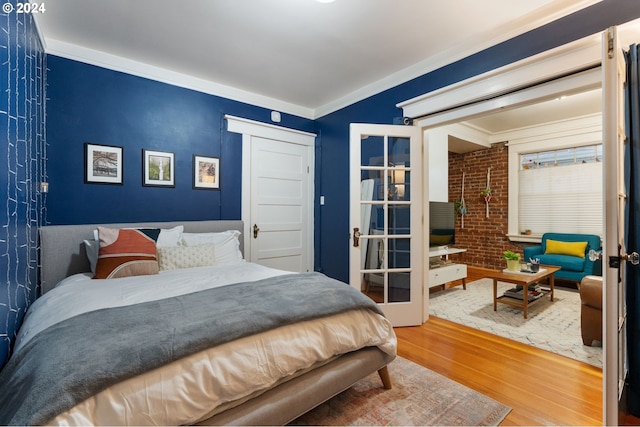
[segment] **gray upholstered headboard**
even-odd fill
[[[184,232],[218,232],[228,230],[237,230],[243,233],[243,222],[239,220],[226,220],[212,221],[191,221],[100,224],[64,225],[42,226],[39,231],[40,237],[40,277],[41,293],[43,294],[52,289],[60,280],[74,274],[91,271],[82,240],[94,238],[93,232],[98,225],[113,228],[121,228],[125,227],[134,228],[146,227],[159,228],[170,228],[180,225],[184,225]],[[244,253],[242,236],[240,240],[240,249]]]

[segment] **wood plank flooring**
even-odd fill
[[[584,363],[435,317],[418,327],[396,328],[399,355],[480,392],[512,408],[511,412],[500,425],[602,425],[602,369]],[[467,284],[482,277],[482,269],[469,267]]]

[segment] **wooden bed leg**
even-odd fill
[[[389,373],[388,368],[389,367],[385,366],[379,370],[378,371],[379,376],[382,381],[384,389],[391,389],[392,385]]]

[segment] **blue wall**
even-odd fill
[[[325,206],[321,206],[320,229],[322,234],[320,247],[316,249],[317,255],[322,261],[323,273],[341,280],[348,281],[349,253],[349,198],[348,187],[343,184],[349,180],[349,124],[357,122],[391,124],[402,116],[402,110],[394,107],[398,103],[449,85],[581,38],[602,31],[612,25],[617,25],[640,17],[640,0],[606,0],[593,6],[507,41],[342,109],[317,120],[317,126],[321,136],[321,155],[324,167],[320,171],[317,184],[325,198]]]
[[[50,183],[47,220],[49,224],[221,219],[239,219],[241,215],[241,135],[227,132],[223,116],[227,114],[270,123],[270,110],[58,57],[49,55],[47,59],[48,65],[47,135],[49,147],[48,175]],[[84,184],[84,142],[123,147],[123,185]],[[174,152],[176,165],[175,188],[142,187],[142,149]],[[194,154],[220,157],[221,191],[193,190],[192,185],[192,158]],[[281,126],[312,132],[316,129],[313,121],[282,113]]]
[[[37,247],[37,231],[45,214],[42,196],[39,191],[39,185],[45,175],[45,151],[44,128],[45,120],[44,71],[46,67],[44,52],[31,15],[14,13],[0,14],[0,193],[0,304],[0,368],[3,366],[10,351],[13,340],[27,308],[36,297],[38,256]]]

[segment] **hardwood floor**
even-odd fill
[[[584,363],[435,317],[418,327],[396,328],[399,355],[480,392],[512,408],[511,412],[500,425],[602,425],[602,369]],[[470,267],[467,283],[482,277],[482,270]]]

